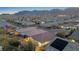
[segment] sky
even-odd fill
[[[25,10],[29,11],[36,10],[45,10],[58,9],[66,9],[63,7],[0,7],[0,14],[13,14],[17,12]]]

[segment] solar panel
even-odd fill
[[[59,38],[58,38],[49,46],[51,46],[61,51],[63,50],[68,43],[68,42]]]

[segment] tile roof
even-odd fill
[[[53,35],[49,32],[38,28],[36,27],[30,27],[26,28],[23,28],[16,31],[18,31],[26,35],[31,36],[36,40],[42,42],[48,41],[52,39]]]

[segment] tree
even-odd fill
[[[20,49],[24,51],[35,51],[35,49],[38,45],[38,42],[31,37],[28,37],[22,40],[24,40],[23,44],[25,45],[22,45]]]
[[[72,29],[71,27],[69,34],[68,33],[65,37],[67,38],[73,34],[75,30],[76,29]]]
[[[10,40],[9,41],[9,45],[16,47],[18,47],[20,45],[20,41],[19,41],[16,39],[12,40],[14,39]]]
[[[20,48],[23,49],[25,51],[34,51],[36,46],[34,46],[36,45],[31,42],[33,41],[30,41],[25,45]]]
[[[55,35],[62,38],[67,38],[73,34],[75,30],[76,29],[71,28],[68,30],[70,30],[68,34],[65,32],[64,31],[60,32],[59,32]]]
[[[2,28],[0,28],[0,34],[3,34],[4,33],[4,29]]]
[[[6,44],[8,45],[5,45],[4,43],[3,50],[8,51],[15,51],[19,49],[18,47],[20,44],[21,43],[17,40],[12,40],[14,39],[9,40],[9,38]]]
[[[55,35],[62,38],[65,38],[66,33],[63,31],[61,32],[59,32]]]
[[[8,50],[9,44],[9,43],[6,37],[4,38],[3,39],[2,43],[3,49],[4,51]]]

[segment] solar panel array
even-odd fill
[[[68,42],[59,38],[58,38],[49,46],[51,46],[61,51],[65,48],[68,43]]]

